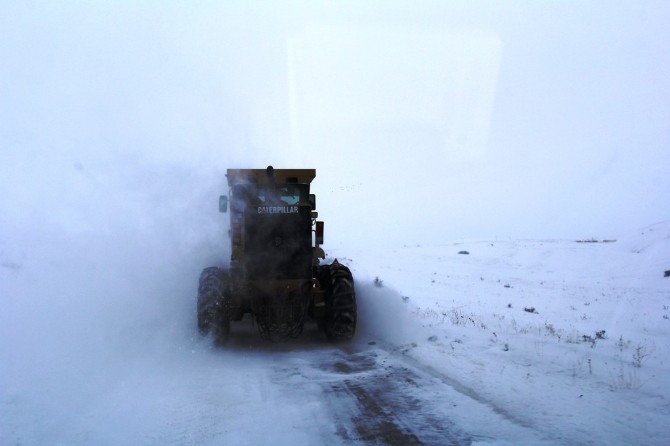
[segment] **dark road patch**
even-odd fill
[[[472,438],[444,416],[436,402],[423,398],[429,388],[436,383],[421,376],[411,369],[394,363],[386,365],[388,358],[380,360],[378,354],[374,351],[349,354],[343,352],[335,357],[316,365],[319,369],[340,374],[342,379],[330,379],[323,382],[324,392],[328,397],[336,424],[336,432],[345,442],[373,444],[398,445],[468,445],[472,443]]]

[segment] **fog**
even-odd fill
[[[670,40],[665,26],[670,10],[664,3],[589,2],[581,4],[439,4],[343,5],[181,4],[161,5],[148,2],[142,5],[73,5],[66,3],[2,6],[1,126],[3,187],[3,226],[30,226],[30,232],[91,230],[118,223],[135,227],[137,218],[160,225],[185,209],[184,198],[210,193],[210,204],[224,187],[223,171],[229,167],[317,167],[315,188],[331,245],[361,239],[384,244],[389,237],[405,243],[434,242],[473,237],[549,237],[610,236],[667,218],[670,156]],[[176,188],[159,175],[173,176],[175,169],[183,175]],[[203,219],[208,208],[192,208]]]
[[[571,3],[405,2],[356,4],[231,2],[111,4],[58,2],[3,3],[0,9],[0,222],[1,376],[7,388],[59,388],[63,394],[80,387],[91,367],[113,376],[113,365],[154,349],[188,349],[200,342],[194,335],[192,296],[200,269],[227,259],[226,220],[217,211],[217,196],[226,190],[226,168],[302,167],[318,169],[314,187],[321,219],[326,220],[326,247],[346,252],[349,245],[442,244],[466,238],[557,238],[612,237],[668,218],[670,207],[670,7],[666,2],[600,2]]]

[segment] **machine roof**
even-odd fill
[[[227,169],[227,175],[228,185],[232,187],[234,185],[247,183],[264,184],[270,183],[270,176],[267,169]],[[272,169],[272,176],[275,183],[290,183],[309,184],[316,176],[316,169]]]

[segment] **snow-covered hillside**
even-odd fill
[[[352,266],[370,282],[371,274],[382,281],[381,287],[367,287],[363,304],[367,315],[375,315],[363,329],[384,339],[408,356],[448,376],[463,391],[566,443],[621,444],[667,444],[670,440],[667,429],[670,377],[667,372],[670,353],[670,278],[663,277],[670,264],[670,222],[665,221],[614,241],[532,240],[463,241],[439,246],[406,246],[382,254],[364,250],[352,255]],[[412,316],[399,320],[397,310],[384,311],[389,298],[393,307],[402,305]]]

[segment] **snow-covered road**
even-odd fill
[[[2,315],[0,354],[0,444],[563,444],[668,444],[670,381],[667,374],[670,296],[662,268],[669,260],[670,225],[664,222],[612,243],[576,243],[572,241],[476,241],[437,246],[352,250],[339,259],[351,266],[357,281],[359,328],[353,343],[330,345],[312,325],[295,341],[279,344],[263,342],[249,319],[234,325],[232,340],[219,349],[196,332],[194,310],[195,284],[202,260],[187,257],[142,255],[137,251],[102,249],[106,241],[49,238],[39,259],[11,246],[5,251],[0,285],[5,304]]]
[[[167,357],[138,359],[114,370],[88,376],[88,383],[70,387],[71,395],[63,395],[63,389],[46,387],[41,390],[54,397],[33,406],[35,395],[16,395],[2,404],[5,427],[2,444],[355,444],[494,444],[540,443],[548,438],[451,378],[404,355],[405,348],[379,344],[373,341],[345,346],[327,345],[315,330],[297,343],[281,345],[263,343],[252,330],[237,330],[237,340],[223,348],[214,348],[208,342],[196,341],[192,350],[177,351]],[[54,386],[65,384],[54,380]]]

